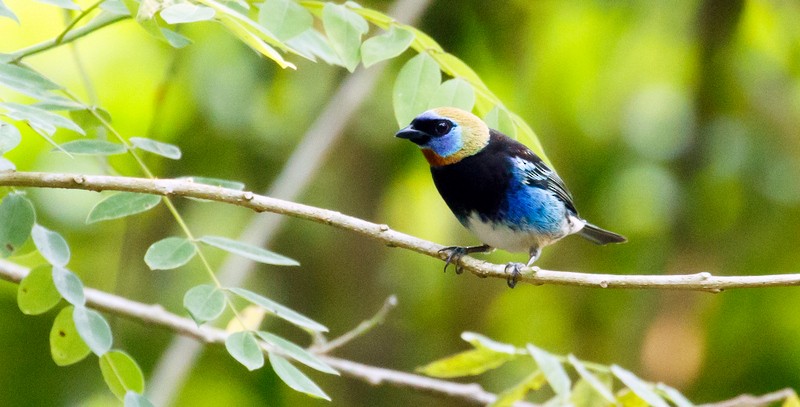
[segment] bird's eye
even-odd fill
[[[438,121],[435,125],[434,130],[436,134],[440,136],[443,135],[447,134],[451,129],[451,123],[447,121],[443,120],[442,121]]]

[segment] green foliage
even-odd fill
[[[245,331],[241,331],[230,334],[225,341],[225,345],[228,352],[231,356],[243,365],[250,371],[261,368],[264,364],[264,356],[252,332]]]
[[[171,159],[176,160],[180,159],[182,155],[181,151],[177,146],[151,139],[138,137],[131,137],[129,140],[134,146],[142,150]]]
[[[74,273],[67,269],[55,265],[52,269],[52,279],[56,288],[61,296],[69,303],[75,306],[83,306],[86,302],[83,288],[83,284],[79,278]]]
[[[0,233],[0,255],[3,257],[8,257],[18,249],[22,244],[26,242],[31,233],[35,219],[35,215],[33,207],[30,201],[21,194],[17,193],[13,193],[5,196],[0,204]]]
[[[183,304],[186,309],[192,318],[199,324],[214,320],[220,316],[225,309],[226,304],[224,292],[215,286],[211,285],[200,285],[192,288],[184,294]]]
[[[252,260],[258,262],[266,264],[286,266],[300,266],[297,261],[262,248],[253,245],[222,237],[216,236],[204,236],[199,239],[200,242]]]
[[[57,232],[48,229],[37,224],[33,226],[31,235],[37,249],[46,260],[54,266],[65,267],[70,259],[70,249],[65,239]]]
[[[273,353],[269,353],[269,360],[272,367],[275,372],[287,385],[295,390],[309,395],[310,396],[330,401],[330,397],[311,380],[304,374],[287,360],[280,356]]]
[[[98,356],[103,356],[109,351],[112,345],[112,334],[108,322],[97,312],[82,306],[75,306],[73,313],[73,318],[76,329],[83,340],[91,350],[94,353]]]
[[[58,366],[67,366],[78,362],[82,360],[91,353],[91,349],[87,345],[78,333],[73,317],[74,306],[67,306],[61,310],[54,320],[50,334],[50,349],[53,360]]]
[[[145,262],[151,270],[167,270],[177,268],[189,262],[197,254],[197,248],[194,243],[187,239],[182,237],[167,237],[152,244],[147,250],[144,257]]]
[[[18,288],[17,301],[19,307],[22,312],[28,315],[36,315],[44,313],[56,306],[62,298],[55,286],[53,282],[51,266],[40,266],[31,270],[27,276],[21,281]]]
[[[265,297],[248,290],[240,288],[225,288],[229,291],[239,296],[273,314],[280,318],[285,320],[297,326],[316,332],[327,332],[328,328],[321,324],[293,310],[275,302]]]
[[[90,139],[86,139],[84,140],[76,140],[64,143],[59,146],[61,151],[71,154],[80,155],[113,155],[126,153],[127,149],[123,145],[102,140]]]
[[[339,375],[337,371],[321,360],[316,355],[301,347],[277,335],[263,331],[259,331],[255,333],[266,343],[279,349],[282,353],[307,366],[324,373]]]
[[[144,212],[158,205],[161,201],[161,197],[156,195],[127,192],[119,192],[108,196],[96,204],[87,216],[86,223],[93,223],[101,221],[121,218]]]
[[[113,350],[106,353],[99,358],[99,363],[101,372],[104,379],[111,392],[121,400],[125,400],[128,392],[143,393],[144,389],[144,377],[140,367],[127,353],[117,350]]]

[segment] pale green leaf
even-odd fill
[[[50,4],[61,8],[75,10],[80,10],[79,6],[71,0],[36,0],[42,3]]]
[[[54,320],[50,333],[50,345],[51,355],[57,366],[67,366],[78,362],[84,359],[91,351],[78,333],[73,318],[74,306],[67,306],[61,310]]]
[[[388,32],[368,39],[361,44],[361,57],[365,67],[371,66],[378,62],[398,56],[404,52],[410,46],[414,39],[414,34],[407,30],[393,25]]]
[[[253,334],[247,331],[240,331],[229,335],[225,341],[225,345],[228,352],[235,359],[251,371],[260,368],[264,365],[264,355]]]
[[[626,387],[617,392],[616,399],[617,397],[618,402],[621,407],[651,407],[651,405],[649,404],[635,393]]]
[[[151,270],[168,270],[176,268],[186,264],[196,255],[196,245],[189,240],[181,237],[168,237],[152,244],[148,249],[144,257],[145,262]]]
[[[269,357],[271,366],[280,379],[290,387],[295,390],[316,398],[319,398],[330,401],[330,397],[309,378],[287,360],[280,356],[270,352]]]
[[[258,53],[272,60],[282,68],[287,68],[296,69],[295,65],[285,60],[282,55],[263,39],[265,35],[254,32],[239,20],[228,15],[221,15],[220,22],[237,37]],[[276,40],[272,42],[280,43]]]
[[[15,171],[16,167],[13,162],[10,161],[5,158],[0,157],[0,172],[11,171]]]
[[[174,145],[150,139],[137,137],[131,137],[129,140],[133,145],[140,149],[168,158],[176,160],[181,158],[182,154],[180,148]]]
[[[56,266],[64,267],[70,261],[70,249],[65,239],[59,233],[50,230],[40,225],[35,224],[32,230],[32,238],[37,249],[48,262]]]
[[[303,7],[293,0],[267,0],[259,5],[258,22],[270,31],[279,39],[285,41],[297,36],[312,27],[313,23],[313,16]]]
[[[247,300],[252,303],[261,307],[279,317],[298,326],[317,332],[327,332],[328,328],[293,310],[258,294],[252,292],[241,288],[227,288],[227,290]]]
[[[669,407],[668,403],[654,391],[653,385],[644,381],[631,372],[616,365],[611,365],[611,372],[634,393],[651,406],[656,407]]]
[[[189,45],[194,42],[190,39],[175,31],[165,27],[159,27],[160,30],[163,36],[170,45],[174,48],[179,49]]]
[[[495,341],[483,335],[472,332],[463,332],[461,335],[461,339],[469,343],[478,349],[485,348],[494,351],[494,352],[505,353],[512,355],[516,355],[520,353],[513,345],[503,343]]]
[[[686,398],[681,392],[676,389],[672,387],[662,383],[658,383],[656,386],[656,390],[664,396],[670,401],[677,407],[693,407],[694,405],[691,401]],[[800,407],[800,402],[794,406],[795,407]],[[787,407],[785,402],[783,407]]]
[[[85,297],[83,288],[83,284],[79,278],[71,271],[62,267],[54,266],[52,269],[52,279],[55,286],[60,295],[68,302],[76,306],[83,306],[85,303]]]
[[[213,320],[220,316],[224,310],[226,305],[224,292],[213,285],[199,285],[188,290],[184,296],[183,305],[196,323],[201,324],[205,322]]]
[[[73,312],[73,319],[76,328],[80,336],[96,356],[101,356],[105,354],[110,350],[112,343],[112,335],[110,327],[106,320],[99,313],[84,306],[76,306]]]
[[[288,44],[299,53],[307,58],[314,60],[318,57],[328,64],[343,66],[341,60],[323,35],[319,32],[313,29],[309,29],[297,36],[287,41]]]
[[[430,363],[415,370],[426,375],[441,378],[450,378],[479,375],[485,372],[496,368],[515,358],[517,355],[501,352],[497,352],[487,348],[481,347],[456,354]]]
[[[118,350],[113,350],[102,355],[99,359],[99,363],[102,375],[108,387],[115,396],[120,400],[124,400],[128,392],[142,393],[144,390],[144,377],[141,369],[133,358],[126,353]]]
[[[586,368],[584,364],[572,354],[571,354],[567,357],[569,362],[575,369],[581,378],[593,389],[608,402],[613,404],[616,403],[616,399],[613,394],[612,389],[606,385]]]
[[[395,116],[400,127],[404,127],[416,116],[426,110],[432,98],[439,87],[441,79],[441,73],[437,64],[427,53],[421,53],[408,61],[401,69],[395,81],[393,92],[393,101]]]
[[[68,142],[60,145],[62,151],[72,154],[79,155],[112,155],[125,153],[127,151],[126,147],[121,144],[109,142],[109,141],[94,139],[82,139]]]
[[[505,109],[497,106],[485,116],[484,121],[486,122],[487,126],[508,136],[514,138],[516,134],[516,129],[510,115],[508,113]]]
[[[0,103],[0,107],[7,109],[6,116],[15,120],[24,121],[36,130],[42,132],[47,135],[51,135],[55,132],[57,128],[65,128],[76,132],[80,134],[85,134],[84,130],[71,120],[65,117],[34,106],[7,102],[5,103]]]
[[[26,242],[31,233],[35,220],[35,214],[33,206],[29,200],[19,193],[10,193],[4,198],[0,204],[0,255],[7,258]]]
[[[125,394],[124,401],[124,407],[154,407],[151,401],[144,396],[140,394],[133,392],[129,391],[129,392]]]
[[[209,20],[213,19],[216,13],[213,8],[187,3],[177,3],[161,10],[160,14],[164,21],[170,24],[189,23]]]
[[[0,0],[0,17],[6,17],[11,19],[19,23],[19,20],[12,10],[7,7],[3,2],[3,0]]]
[[[430,101],[429,108],[444,107],[456,107],[466,111],[471,111],[475,103],[475,95],[472,86],[462,79],[456,78],[443,82]]]
[[[125,5],[122,0],[104,0],[102,4],[99,6],[102,10],[112,14],[119,15],[126,15],[130,16],[130,12]]]
[[[86,219],[86,223],[92,223],[100,221],[120,218],[144,212],[158,205],[161,201],[161,197],[157,195],[146,194],[127,192],[120,192],[108,196],[93,207]]]
[[[287,266],[299,266],[298,262],[294,260],[267,250],[260,247],[241,242],[223,237],[215,236],[202,236],[199,241],[237,255],[265,264]]]
[[[369,26],[364,18],[342,5],[338,5],[333,3],[325,3],[322,15],[323,25],[331,46],[336,53],[343,64],[352,73],[358,65],[361,59],[361,37],[369,30]]]
[[[50,266],[42,266],[32,269],[28,274],[20,283],[18,287],[17,302],[20,309],[24,314],[31,315],[38,315],[48,311],[54,307],[62,298],[55,286],[53,282],[51,268]]]
[[[316,355],[301,347],[279,336],[263,331],[258,331],[257,335],[267,343],[281,350],[288,356],[295,360],[321,372],[332,374],[339,375],[337,371],[321,360]]]
[[[567,373],[559,359],[553,355],[528,343],[527,349],[536,362],[539,368],[547,379],[547,381],[556,394],[564,399],[569,397],[571,385],[571,381]]]
[[[580,378],[575,383],[571,391],[570,400],[571,404],[575,407],[604,407],[621,406],[619,402],[610,403],[602,396],[598,392],[595,388],[584,379]]]
[[[21,135],[18,129],[14,126],[10,124],[0,121],[0,155],[2,155],[18,146],[21,141]]]
[[[214,178],[195,176],[190,176],[188,177],[182,177],[178,179],[182,179],[197,183],[225,188],[232,189],[240,191],[244,189],[245,185],[244,183],[237,181],[227,180]]]
[[[497,399],[493,403],[489,404],[489,407],[510,407],[515,403],[523,399],[529,392],[539,390],[546,382],[546,377],[542,372],[537,370],[512,387],[505,390],[499,394]]]
[[[63,87],[51,81],[42,75],[35,71],[26,67],[16,65],[0,63],[0,84],[19,92],[37,98],[44,98],[46,93],[53,90],[57,90]]]

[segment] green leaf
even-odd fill
[[[570,354],[567,358],[570,363],[585,382],[609,403],[616,404],[616,399],[610,387],[606,385],[586,368],[584,364],[578,359],[574,355]]]
[[[112,335],[110,327],[105,319],[98,313],[83,306],[76,306],[73,312],[73,319],[76,328],[80,336],[96,356],[101,356],[105,354],[110,350],[112,343]]]
[[[16,15],[6,6],[5,5],[2,0],[0,0],[0,16],[5,17],[12,19],[18,23],[19,25],[19,21]]]
[[[610,403],[602,396],[598,392],[595,388],[584,379],[580,378],[576,382],[571,391],[570,401],[574,407],[600,407],[621,406],[620,402]]]
[[[0,204],[0,255],[3,257],[8,257],[22,245],[26,242],[31,233],[35,219],[35,214],[33,206],[29,200],[19,193],[11,193],[6,196]]]
[[[13,162],[10,161],[5,158],[0,157],[0,172],[11,171],[15,171],[16,167]]]
[[[81,306],[85,304],[85,298],[82,281],[73,273],[65,268],[54,266],[52,270],[52,279],[55,286],[60,295],[69,303],[76,306]]]
[[[280,379],[290,387],[295,390],[316,398],[319,398],[330,401],[330,397],[309,378],[287,360],[280,356],[270,352],[269,357],[270,363],[273,369]]]
[[[266,264],[286,266],[299,266],[298,262],[294,260],[267,250],[260,247],[241,242],[223,237],[215,236],[202,236],[199,241],[226,251],[230,253],[236,254],[254,261]]]
[[[282,55],[265,41],[258,33],[254,33],[251,29],[235,18],[228,15],[222,15],[219,20],[228,30],[258,53],[272,60],[282,68],[289,68],[296,69],[295,65],[285,60]]]
[[[83,360],[91,351],[78,333],[73,320],[73,306],[67,306],[61,310],[54,320],[50,335],[50,348],[52,357],[55,363],[59,366],[67,366]]]
[[[102,355],[99,359],[99,364],[102,375],[107,385],[113,394],[121,400],[125,399],[128,392],[142,393],[144,390],[144,377],[141,369],[132,357],[126,353],[118,350],[113,350]]]
[[[781,407],[800,407],[800,397],[799,399],[796,393],[792,392],[792,394],[787,397],[782,404]]]
[[[133,392],[129,392],[125,394],[124,401],[124,407],[154,407],[154,405],[144,396],[140,394]]]
[[[169,24],[190,23],[194,22],[205,21],[213,19],[216,13],[213,8],[187,3],[179,3],[167,7],[160,11],[160,16]]]
[[[479,375],[485,372],[496,368],[515,358],[515,355],[497,352],[487,348],[479,348],[462,352],[430,363],[424,366],[416,368],[416,371],[429,376],[441,378],[450,378]]]
[[[36,130],[47,135],[53,135],[58,127],[71,130],[83,135],[85,134],[84,130],[71,120],[65,117],[34,106],[7,102],[5,103],[0,103],[0,106],[8,110],[6,116],[15,120],[24,121]]]
[[[180,237],[169,237],[158,241],[149,247],[144,257],[145,262],[151,270],[168,270],[176,268],[186,264],[196,255],[196,247],[194,243],[187,239]]]
[[[269,0],[259,4],[258,22],[276,36],[280,40],[285,41],[297,36],[312,27],[313,23],[313,16],[303,7],[293,0]]]
[[[328,328],[293,310],[258,294],[252,292],[241,288],[227,288],[227,290],[247,300],[252,303],[261,307],[279,317],[298,326],[317,332],[327,332]]]
[[[369,67],[381,61],[399,56],[410,46],[414,39],[414,33],[396,26],[392,26],[388,32],[368,39],[361,45],[361,54],[363,63],[365,67]]]
[[[483,335],[472,332],[462,332],[461,338],[475,347],[479,349],[485,348],[495,352],[504,353],[511,355],[519,355],[517,348],[512,345],[495,341]]]
[[[309,29],[297,36],[287,41],[287,44],[304,56],[312,60],[318,57],[330,65],[343,65],[340,59],[326,39],[321,33],[313,29]]]
[[[81,140],[75,140],[60,145],[62,151],[72,154],[79,155],[112,155],[125,153],[127,150],[122,144],[114,143],[103,140],[93,139],[83,139]]]
[[[258,331],[257,335],[267,343],[281,350],[288,356],[295,360],[321,372],[332,374],[339,375],[337,371],[321,360],[316,355],[301,347],[279,336],[263,331]]]
[[[475,95],[472,86],[462,79],[457,78],[444,81],[435,93],[429,104],[429,108],[444,107],[456,107],[466,111],[471,111],[475,103]]]
[[[129,140],[133,145],[140,149],[168,158],[175,160],[180,159],[182,155],[181,151],[177,146],[170,144],[146,138],[132,137]]]
[[[71,0],[36,0],[42,3],[50,4],[61,8],[75,10],[80,10],[79,6]]]
[[[656,386],[656,391],[657,391],[664,396],[669,400],[673,402],[676,407],[693,407],[694,405],[691,401],[686,398],[681,392],[674,388],[662,383],[658,383]],[[795,406],[800,407],[800,402]],[[783,407],[787,407],[785,402]]]
[[[157,195],[146,194],[127,192],[120,192],[108,196],[96,204],[87,216],[86,223],[92,223],[105,220],[120,218],[144,212],[158,205],[161,201],[161,197]]]
[[[441,74],[438,64],[426,53],[421,53],[408,61],[401,69],[394,84],[393,99],[395,116],[400,127],[404,127],[415,117],[427,109],[432,98],[439,87],[441,79]]]
[[[503,391],[493,403],[489,404],[490,407],[510,407],[516,402],[521,400],[531,391],[535,391],[541,388],[546,382],[546,377],[542,372],[537,370],[525,378],[517,384]]]
[[[45,93],[63,88],[61,86],[51,81],[37,72],[29,68],[10,64],[0,64],[0,84],[21,93],[38,99],[45,98]],[[0,9],[2,9],[3,5],[0,5]]]
[[[221,290],[212,285],[200,285],[192,288],[186,292],[183,301],[184,306],[198,325],[215,319],[221,315],[225,308],[225,295]]]
[[[666,407],[670,406],[653,390],[653,385],[644,381],[631,372],[616,365],[612,365],[610,368],[612,373],[635,394],[651,406],[656,407]]]
[[[130,12],[121,0],[105,0],[99,7],[104,11],[112,14],[121,15],[125,15],[130,16]]]
[[[214,178],[195,176],[190,176],[188,177],[182,177],[178,179],[182,179],[197,183],[225,188],[232,189],[240,191],[244,189],[245,185],[244,183],[237,181],[227,180]]]
[[[50,230],[40,225],[34,224],[32,231],[32,238],[37,249],[47,261],[55,266],[63,267],[66,266],[70,259],[70,249],[65,239],[59,233]]]
[[[345,6],[332,3],[325,3],[322,15],[323,25],[328,38],[333,49],[336,53],[346,69],[353,72],[360,62],[361,56],[361,36],[369,31],[369,26],[364,18],[350,10]]]
[[[635,393],[628,388],[624,388],[618,391],[616,396],[619,403],[622,407],[652,407],[646,401],[641,398]]]
[[[506,110],[497,106],[485,116],[484,121],[486,122],[487,126],[508,136],[514,138],[516,133],[513,121]]]
[[[18,146],[21,141],[21,135],[18,129],[14,126],[10,124],[0,121],[0,155],[2,155]]]
[[[571,385],[571,381],[563,366],[558,358],[551,354],[528,343],[527,349],[536,362],[539,368],[547,379],[547,381],[557,395],[565,399],[569,397]]]
[[[192,40],[173,30],[171,30],[165,27],[159,27],[160,30],[163,36],[170,45],[174,48],[179,49],[187,46],[193,43]]]
[[[22,312],[27,315],[38,315],[48,311],[58,304],[62,297],[54,285],[50,266],[42,266],[32,269],[28,274],[20,283],[18,288],[17,301],[19,307]]]
[[[264,365],[264,356],[253,334],[247,331],[240,331],[232,334],[227,337],[225,341],[225,345],[228,352],[231,356],[251,371],[260,368]]]

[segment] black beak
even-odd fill
[[[412,126],[407,126],[396,133],[395,137],[407,139],[419,145],[426,144],[430,140],[431,136],[426,133],[416,129],[412,128]]]

